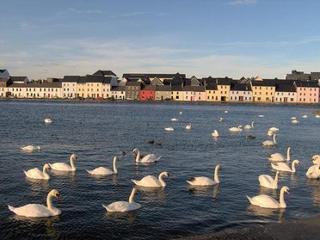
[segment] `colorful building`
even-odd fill
[[[274,102],[281,103],[296,103],[297,101],[297,95],[296,88],[293,83],[292,81],[279,80],[276,85],[276,89],[274,98]]]
[[[229,100],[231,102],[251,102],[252,100],[252,93],[250,84],[249,84],[245,82],[236,81],[232,81],[231,86]]]
[[[167,85],[158,85],[160,86],[156,86],[155,93],[155,99],[156,101],[171,100],[171,87]]]
[[[138,100],[139,99],[141,101],[154,101],[155,99],[155,94],[156,86],[150,85],[146,85],[148,86],[143,86],[139,92]]]
[[[297,90],[297,99],[299,103],[319,103],[319,82],[317,81],[295,81],[294,84]]]
[[[264,79],[262,80],[254,80],[250,81],[251,85],[253,102],[263,103],[267,103],[274,102],[275,89],[276,85],[275,84],[275,80],[271,79]]]

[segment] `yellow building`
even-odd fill
[[[8,86],[7,89],[7,95],[12,97],[19,98],[49,98],[47,99],[54,98],[62,98],[62,83],[60,82],[30,82],[28,83],[14,83]]]
[[[171,99],[174,101],[184,101],[185,99],[185,97],[182,87],[178,86],[173,86],[171,89]]]
[[[269,79],[265,79],[261,80],[255,80],[251,81],[251,86],[252,92],[253,102],[259,102],[263,103],[274,102],[275,90],[276,86],[275,84],[275,80]]]
[[[110,83],[111,79],[107,77],[89,75],[91,76],[88,76],[80,77],[78,83],[77,81],[76,93],[77,97],[86,98],[92,98],[94,99],[99,98],[104,99],[111,98],[111,87]]]

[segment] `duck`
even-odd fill
[[[264,208],[279,209],[283,209],[287,207],[287,206],[284,200],[284,193],[289,193],[289,189],[287,186],[283,186],[280,191],[280,195],[279,197],[280,201],[279,202],[270,196],[263,194],[252,197],[247,196],[248,201],[249,199],[250,204]]]
[[[188,123],[185,127],[186,130],[191,130],[192,126],[190,122],[189,125]]]
[[[276,145],[277,144],[276,139],[276,134],[273,134],[273,139],[271,140],[266,140],[262,142],[262,145],[265,147],[271,147]]]
[[[49,163],[50,168],[57,171],[61,171],[72,172],[76,171],[75,161],[79,158],[78,157],[77,155],[73,153],[70,157],[70,165],[66,163],[62,163],[60,162],[51,164]]]
[[[48,118],[45,118],[44,121],[46,124],[49,124],[53,122],[52,119]]]
[[[49,174],[45,171],[50,168],[49,164],[44,164],[43,169],[42,171],[37,168],[33,168],[26,171],[24,171],[25,176],[32,179],[46,180],[49,180],[50,178]]]
[[[320,178],[320,165],[318,164],[314,164],[313,166],[309,167],[309,168],[306,173],[307,178],[312,179],[316,179]]]
[[[174,128],[172,127],[167,127],[163,129],[166,131],[174,131]]]
[[[140,180],[131,180],[135,185],[143,187],[156,188],[162,188],[166,187],[166,184],[164,180],[163,181],[163,177],[167,177],[169,176],[168,172],[161,172],[157,179],[155,176],[149,175],[144,177]]]
[[[61,210],[58,209],[52,206],[52,199],[55,198],[60,198],[60,194],[55,188],[48,193],[47,198],[47,204],[46,206],[41,204],[29,204],[19,207],[15,207],[8,205],[9,210],[19,216],[34,218],[39,218],[56,216],[61,214]]]
[[[233,127],[229,128],[229,131],[232,132],[241,132],[242,130],[241,126],[237,126],[239,127]]]
[[[193,186],[211,186],[216,185],[220,183],[219,175],[219,171],[221,167],[221,165],[219,164],[215,166],[214,172],[214,176],[212,180],[211,178],[202,176],[198,177],[193,177],[187,180],[187,183]]]
[[[252,135],[247,135],[246,138],[247,139],[251,140],[256,139],[256,136]]]
[[[269,158],[268,158],[269,160],[274,162],[283,161],[290,161],[291,159],[290,155],[291,147],[288,147],[287,150],[287,155],[285,159],[285,156],[280,153],[277,153],[271,154]]]
[[[254,128],[254,121],[252,121],[250,126],[250,124],[245,125],[244,128],[244,129],[249,130],[253,128]]]
[[[110,168],[100,167],[96,168],[92,170],[86,170],[89,174],[94,175],[105,176],[112,175],[116,175],[118,173],[116,164],[118,159],[117,156],[114,156],[113,159],[113,170],[109,169]]]
[[[277,189],[278,187],[278,181],[279,171],[277,171],[274,179],[269,175],[260,175],[258,179],[259,181],[260,186],[267,188],[273,189]]]
[[[271,163],[272,168],[278,171],[289,172],[294,173],[296,172],[296,168],[295,166],[299,164],[299,160],[293,160],[291,164],[291,169],[288,163],[284,162]]]
[[[134,148],[132,151],[135,156],[135,162],[138,163],[142,163],[146,164],[150,163],[154,163],[160,160],[161,156],[157,156],[154,154],[148,154],[144,156],[141,156],[141,154],[139,150],[137,149],[139,148]]]
[[[40,151],[41,147],[40,149],[40,146],[28,145],[24,146],[23,145],[20,149],[25,152],[29,152]]]
[[[219,132],[216,130],[214,130],[211,134],[211,136],[215,138],[219,137]]]
[[[138,209],[142,207],[141,206],[139,203],[134,202],[134,197],[136,193],[136,188],[133,188],[131,194],[130,194],[128,202],[126,201],[120,201],[114,202],[108,205],[102,205],[107,211],[108,212],[112,213],[119,212],[121,213],[133,211]]]

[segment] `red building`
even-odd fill
[[[142,101],[154,101],[155,99],[155,86],[150,85],[146,85],[148,86],[145,86],[140,90],[139,95],[139,100]]]

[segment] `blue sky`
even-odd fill
[[[320,71],[320,29],[318,9],[320,9],[320,1],[276,0],[127,0],[110,1],[106,0],[76,0],[72,1],[58,0],[1,0],[2,13],[0,17],[0,68],[7,68],[12,75],[26,75],[32,78],[59,77],[66,75],[91,73],[98,69],[111,69],[119,75],[125,72],[181,72],[201,77],[206,76],[228,76],[236,78],[243,76],[282,77],[293,69],[308,71]]]

